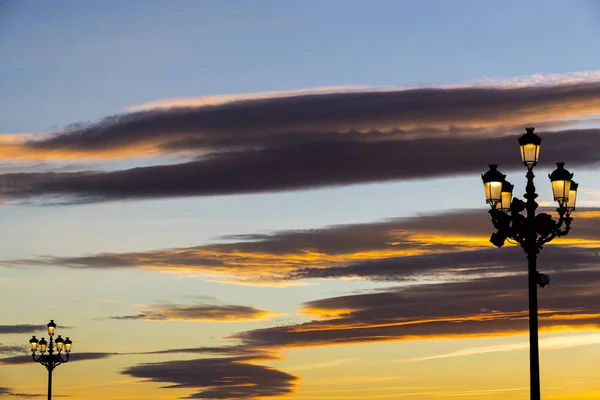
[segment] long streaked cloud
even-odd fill
[[[258,360],[253,355],[227,358],[210,358],[179,361],[169,361],[157,363],[149,363],[132,366],[123,370],[122,374],[155,382],[170,384],[165,388],[185,388],[199,391],[192,394],[187,398],[206,399],[250,399],[281,396],[291,394],[294,390],[297,377],[271,367],[250,363]]]
[[[460,282],[449,282],[438,284],[424,284],[393,288],[374,292],[335,297],[313,301],[304,304],[304,312],[316,319],[309,322],[248,331],[231,336],[250,346],[257,348],[275,348],[319,346],[354,343],[441,338],[476,337],[518,334],[527,331],[527,280],[525,276],[515,275],[490,279],[484,278]],[[582,270],[566,270],[552,274],[554,284],[548,289],[539,292],[541,330],[600,329],[600,292],[597,288],[597,283],[600,279],[600,267],[596,266]]]
[[[240,305],[200,304],[185,305],[179,304],[159,304],[148,306],[134,315],[118,316],[111,317],[111,319],[120,320],[136,320],[159,321],[197,321],[220,322],[234,322],[255,321],[262,320],[276,316],[278,314],[265,310],[253,307]]]
[[[17,173],[0,175],[0,196],[8,200],[20,200],[39,199],[46,202],[74,203],[176,197],[226,195],[283,191],[409,179],[427,179],[485,172],[489,160],[501,164],[504,170],[513,170],[520,166],[516,142],[502,137],[444,137],[408,140],[393,140],[383,135],[377,141],[362,133],[349,133],[332,140],[323,140],[249,150],[214,152],[192,161],[166,165],[157,165],[105,172],[93,171],[66,173]],[[600,155],[595,150],[600,144],[600,129],[557,131],[545,136],[540,166],[552,167],[550,160],[560,160],[568,162],[569,167],[592,167],[600,162]],[[494,156],[490,159],[489,148],[495,148]]]
[[[16,392],[12,389],[5,387],[0,387],[0,396],[16,397],[27,398],[41,397],[45,395],[40,394],[36,394],[24,393]]]
[[[44,325],[19,324],[14,325],[0,325],[0,334],[20,334],[33,333],[46,330],[48,328]]]
[[[290,274],[290,279],[349,278],[360,278],[378,281],[399,281],[412,282],[424,279],[438,281],[457,279],[462,280],[484,275],[493,276],[524,273],[523,265],[524,259],[522,249],[515,247],[511,247],[500,251],[494,248],[475,250],[456,251],[401,257],[395,257],[372,260],[359,261],[347,265],[324,268],[301,268]],[[580,269],[598,265],[600,261],[600,243],[595,242],[593,247],[565,246],[550,246],[545,249],[542,258],[545,271],[561,271],[567,269]]]
[[[139,353],[131,353],[134,354],[145,354],[149,355],[160,354],[209,354],[214,355],[237,356],[255,356],[259,355],[262,356],[275,357],[274,353],[267,351],[258,351],[242,344],[237,345],[206,347],[208,346],[185,348],[175,348]]]
[[[146,152],[151,148],[168,149],[178,142],[194,139],[200,142],[194,147],[207,149],[246,148],[289,142],[288,135],[294,137],[292,142],[309,141],[311,132],[325,136],[338,136],[343,133],[364,132],[367,138],[385,132],[437,129],[443,130],[505,126],[594,116],[600,112],[600,82],[559,85],[506,88],[458,88],[440,89],[432,88],[407,90],[314,94],[231,102],[219,105],[148,110],[109,117],[99,123],[88,125],[76,125],[63,132],[42,139],[26,142],[25,147],[34,150],[82,152],[104,152],[113,149],[121,152],[128,148],[138,147]],[[295,134],[309,135],[306,139]]]
[[[476,80],[471,83],[450,85],[430,86],[379,87],[357,86],[338,86],[267,92],[183,98],[173,98],[149,102],[133,106],[127,107],[126,111],[130,112],[183,107],[215,106],[235,102],[251,100],[263,100],[304,95],[311,95],[359,92],[389,92],[414,89],[430,88],[435,87],[441,89],[474,88],[513,88],[546,85],[559,85],[596,82],[600,81],[600,70],[591,70],[587,71],[578,71],[561,74],[534,74],[508,78],[494,77],[489,77]]]
[[[306,95],[323,95],[337,93],[349,93],[363,91],[374,91],[374,88],[370,88],[363,86],[325,86],[321,87],[291,90],[236,94],[197,97],[179,98],[172,98],[149,102],[132,106],[126,108],[126,112],[131,112],[148,111],[160,109],[184,108],[216,106],[243,101],[262,100],[267,100]],[[585,81],[592,81],[592,78]]]
[[[72,353],[69,358],[69,362],[76,361],[82,361],[104,359],[118,354],[119,353],[96,352],[81,352],[77,353]],[[19,365],[32,363],[33,361],[31,356],[14,356],[12,357],[0,358],[0,365]]]
[[[11,267],[26,265],[59,266],[74,268],[145,268],[182,273],[200,274],[206,279],[227,283],[252,284],[278,284],[324,278],[359,278],[377,280],[401,281],[458,279],[489,274],[510,274],[522,271],[522,253],[520,249],[508,246],[502,250],[496,249],[488,242],[492,229],[488,214],[483,210],[462,210],[403,218],[370,223],[339,225],[304,231],[282,231],[266,234],[234,235],[222,238],[229,243],[131,253],[106,253],[76,257],[42,257],[37,259],[4,261],[3,265]],[[576,213],[571,234],[566,238],[556,239],[540,256],[549,270],[560,269],[567,265],[583,267],[596,263],[600,241],[600,212],[595,208],[581,210]]]
[[[41,263],[80,268],[135,267],[146,266],[184,271],[204,271],[235,275],[243,279],[285,280],[335,278],[356,278],[402,282],[405,286],[369,293],[318,300],[305,304],[301,311],[311,322],[249,331],[232,336],[249,349],[275,349],[288,346],[317,346],[344,343],[448,337],[480,336],[523,333],[526,329],[526,259],[519,247],[496,249],[487,242],[491,228],[485,210],[465,210],[404,218],[368,224],[342,225],[307,231],[288,231],[254,235],[236,235],[225,238],[231,242],[207,248],[181,249],[156,253],[88,256],[55,260],[41,259]],[[540,255],[540,271],[551,274],[552,284],[549,289],[540,291],[542,328],[548,330],[599,328],[600,319],[600,293],[596,287],[600,277],[600,229],[598,209],[582,209],[577,212],[571,236],[547,246]],[[212,263],[201,257],[211,253]],[[186,353],[185,349],[171,351]],[[203,348],[199,353],[210,352]]]
[[[72,166],[77,172],[49,172],[9,173],[0,175],[0,196],[8,200],[40,199],[65,203],[170,197],[222,195],[280,191],[403,179],[423,179],[479,172],[489,160],[488,149],[495,148],[496,161],[510,169],[519,165],[514,142],[504,137],[517,135],[525,124],[534,124],[543,129],[556,131],[545,136],[541,160],[564,159],[574,165],[591,166],[600,162],[600,156],[593,150],[599,146],[600,129],[579,130],[565,129],[600,115],[600,82],[577,82],[581,77],[554,85],[537,85],[522,86],[421,88],[401,90],[377,90],[339,91],[242,98],[221,102],[152,109],[113,116],[94,124],[77,124],[55,134],[3,137],[0,148],[6,159],[25,158],[89,159],[118,158],[172,154],[179,157],[177,162],[109,172]]]
[[[449,358],[508,351],[523,350],[529,349],[530,344],[526,342],[515,343],[487,346],[465,348],[456,351],[429,356],[402,360],[397,362],[417,362],[426,361],[443,358]],[[600,333],[590,333],[592,334],[575,335],[543,338],[539,340],[539,347],[542,349],[562,349],[583,346],[600,343]]]
[[[0,354],[5,354],[3,355],[12,354],[26,354],[27,346],[19,345],[5,345],[1,343],[0,344]]]

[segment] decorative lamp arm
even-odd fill
[[[565,227],[563,230],[559,229],[557,229],[557,236],[561,237],[564,236],[568,235],[569,232],[571,228],[570,223],[571,225],[572,218],[570,217],[565,217],[564,219]]]
[[[68,353],[64,354],[57,355],[59,356],[57,357],[60,362],[56,365],[68,362],[70,354]]]

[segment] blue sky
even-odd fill
[[[495,2],[462,1],[452,2],[428,1],[411,2],[377,1],[373,3],[350,1],[236,1],[208,2],[185,1],[170,2],[133,0],[126,2],[93,2],[61,1],[50,3],[31,1],[10,2],[0,25],[0,50],[4,60],[0,68],[4,77],[0,100],[1,131],[14,133],[55,130],[79,121],[93,121],[139,103],[166,98],[293,89],[318,86],[359,85],[383,86],[463,83],[487,77],[510,77],[540,73],[546,74],[593,70],[600,64],[598,46],[600,10],[594,1],[569,2],[565,1]]]

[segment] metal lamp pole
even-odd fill
[[[64,340],[60,335],[54,340],[53,338],[56,327],[53,319],[47,324],[49,337],[49,343],[43,338],[38,341],[34,335],[29,342],[33,360],[45,366],[48,371],[48,400],[51,400],[52,390],[52,371],[59,365],[68,362],[71,350],[72,342],[67,336]],[[40,355],[35,354],[39,347]],[[56,355],[54,351],[56,345]],[[64,354],[60,353],[64,350]]]
[[[513,186],[505,180],[505,175],[499,172],[496,165],[490,165],[490,170],[482,175],[487,202],[491,207],[490,213],[493,225],[497,230],[491,237],[490,241],[499,248],[507,241],[521,246],[527,255],[528,263],[529,319],[530,354],[530,400],[540,400],[539,356],[538,339],[538,315],[537,286],[544,288],[550,284],[549,276],[538,273],[536,263],[538,254],[544,245],[556,237],[564,236],[569,233],[572,219],[570,215],[575,210],[575,206],[578,184],[572,181],[573,174],[564,169],[564,163],[557,163],[557,169],[549,175],[552,185],[554,198],[558,203],[558,221],[554,220],[550,214],[536,212],[538,205],[535,200],[538,196],[535,189],[533,167],[537,165],[541,141],[540,137],[534,133],[534,127],[528,127],[525,134],[519,138],[522,160],[528,170],[526,175],[527,179],[525,202],[512,196]]]

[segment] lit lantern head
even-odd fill
[[[569,192],[568,199],[566,206],[566,210],[567,214],[568,215],[575,210],[578,185],[575,181],[571,181]]]
[[[526,133],[519,138],[520,149],[522,158],[522,162],[531,170],[538,162],[541,142],[541,138],[534,133],[534,127],[526,127]]]
[[[54,320],[51,320],[47,325],[48,329],[48,333],[50,336],[54,335],[56,327],[56,323],[55,325]]]
[[[58,352],[61,352],[63,349],[64,341],[60,334],[55,341],[56,347]]]
[[[505,175],[497,170],[497,165],[489,164],[490,170],[483,174],[482,175],[486,199],[486,203],[490,205],[495,210],[497,204],[501,202],[502,184],[505,180]]]
[[[47,349],[47,343],[45,339],[43,337],[39,342],[39,348],[41,353],[45,353]]]
[[[30,345],[30,348],[33,353],[37,350],[38,343],[39,343],[38,339],[34,336],[32,336],[32,337],[29,341]]]
[[[564,208],[567,206],[573,174],[564,168],[564,162],[557,163],[557,169],[548,175],[552,183],[552,187],[554,198],[559,204],[559,208]]]
[[[64,341],[64,349],[67,354],[71,352],[72,341],[68,338],[70,337],[66,337]]]

